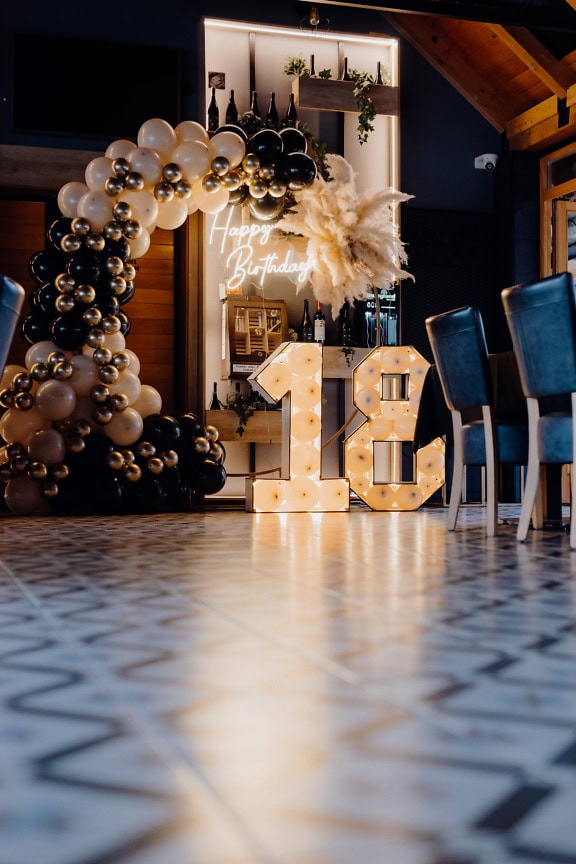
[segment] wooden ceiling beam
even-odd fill
[[[576,74],[568,64],[555,58],[530,31],[525,28],[492,24],[488,25],[497,38],[511,50],[558,98],[566,98],[568,87],[576,82]]]
[[[490,123],[500,132],[504,131],[510,118],[510,106],[502,99],[493,84],[471,64],[469,56],[459,49],[455,42],[444,35],[440,19],[427,15],[411,15],[387,13],[384,17],[404,39],[408,42],[462,94],[482,115]]]

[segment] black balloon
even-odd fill
[[[51,319],[37,311],[24,316],[20,325],[20,331],[22,336],[27,343],[32,344],[41,341],[47,341],[51,339],[50,328]]]
[[[309,156],[303,153],[294,153],[287,156],[284,161],[283,170],[284,176],[290,189],[294,191],[302,189],[310,185],[316,177],[317,173],[317,169],[315,161]]]
[[[72,233],[72,219],[67,217],[62,217],[53,221],[50,225],[47,231],[47,238],[56,250],[61,251],[61,239],[68,234]]]
[[[247,153],[255,154],[259,156],[261,161],[274,164],[282,152],[283,147],[281,135],[273,129],[264,129],[257,132],[249,141],[247,147]]]
[[[154,413],[144,418],[143,423],[143,432],[140,440],[152,443],[156,448],[157,452],[165,450],[174,449],[177,442],[180,436],[180,428],[176,419],[171,416],[158,413]]]
[[[129,317],[123,310],[119,310],[116,315],[120,321],[120,331],[125,338],[130,332],[131,328],[131,322]]]
[[[123,262],[127,262],[131,256],[130,247],[128,241],[124,238],[117,240],[107,239],[105,245],[104,251],[103,253],[104,257],[116,256],[120,258]]]
[[[75,278],[78,283],[94,285],[97,283],[101,276],[100,261],[98,255],[81,251],[70,256],[66,263],[66,272]]]
[[[59,347],[65,350],[80,350],[84,344],[87,331],[87,327],[82,318],[81,313],[75,310],[71,312],[60,316],[52,321],[49,332],[49,338]]]
[[[124,305],[132,299],[135,293],[136,287],[134,281],[126,281],[126,290],[121,294],[116,296],[120,304],[120,305]]]
[[[247,184],[243,184],[238,187],[238,189],[234,190],[229,193],[229,205],[237,205],[241,204],[245,201],[249,194],[249,190]]]
[[[261,221],[270,221],[279,217],[284,212],[284,198],[275,198],[268,194],[264,198],[258,199],[250,198],[248,206],[251,214]]]
[[[279,131],[282,142],[284,154],[290,154],[298,152],[306,153],[307,147],[307,142],[303,133],[298,129],[291,127],[287,127]]]
[[[180,430],[180,442],[192,442],[197,437],[204,435],[204,428],[199,418],[195,413],[190,412],[179,416],[177,420]]]
[[[55,279],[57,275],[64,271],[67,256],[63,253],[59,253],[54,250],[43,250],[33,254],[29,260],[29,271],[31,276],[41,285]]]
[[[53,316],[56,315],[55,299],[60,293],[53,283],[46,283],[38,289],[37,296],[37,303],[41,310],[47,315]]]
[[[210,459],[204,459],[198,463],[196,470],[194,487],[196,491],[206,495],[214,494],[222,489],[226,481],[226,472],[223,465]]]
[[[226,131],[236,133],[245,143],[248,141],[248,137],[243,129],[239,126],[232,124],[226,124],[221,126],[217,129],[215,134]]]
[[[118,298],[107,293],[105,290],[97,289],[95,299],[89,306],[99,309],[105,317],[111,315],[115,315],[118,313],[120,306]]]

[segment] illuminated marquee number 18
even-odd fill
[[[416,454],[414,482],[376,482],[374,475],[374,443],[379,442],[413,442],[417,414],[424,377],[430,365],[414,348],[403,346],[383,346],[373,350],[353,371],[353,396],[355,405],[368,419],[345,440],[345,470],[352,490],[374,510],[396,510],[403,511],[416,509],[445,483],[445,446],[442,438],[437,438],[431,443],[419,449]],[[385,375],[405,377],[407,383],[405,399],[386,399],[382,397],[382,380]]]
[[[283,402],[282,473],[290,479],[246,478],[246,510],[254,512],[320,512],[349,510],[349,481],[343,478],[321,479],[322,387],[322,345],[306,343],[282,343],[250,378],[250,383],[265,399],[277,401],[289,395]]]

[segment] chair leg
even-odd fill
[[[575,426],[576,416],[576,393],[571,393],[572,420],[572,435],[573,439],[572,444],[573,458],[570,475],[570,547],[576,550],[576,520],[574,510],[576,499],[576,430]]]
[[[497,466],[496,449],[494,428],[491,410],[489,406],[483,406],[482,409],[484,428],[486,459],[486,492],[487,504],[486,527],[487,536],[495,536],[497,529],[498,507],[498,489]]]
[[[539,458],[537,443],[537,435],[539,415],[538,403],[536,399],[527,398],[529,448],[526,480],[524,490],[520,517],[517,532],[518,541],[525,541],[533,513],[537,514],[534,522],[538,522],[538,514],[542,505],[541,496],[537,495],[541,486],[540,480],[541,476],[541,466]],[[538,496],[538,504],[536,504]]]
[[[447,525],[447,529],[451,531],[455,530],[460,505],[462,496],[464,473],[462,431],[462,419],[459,411],[452,410],[451,414],[453,430],[453,464],[452,481],[448,514]]]

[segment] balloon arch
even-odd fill
[[[310,186],[318,174],[315,160],[307,154],[307,141],[300,129],[260,129],[249,138],[240,126],[222,126],[211,138],[201,124],[187,120],[175,127],[156,117],[140,126],[136,143],[122,139],[112,142],[103,155],[88,162],[84,182],[70,181],[57,193],[60,216],[47,228],[46,248],[32,255],[28,267],[35,286],[29,294],[30,311],[21,321],[21,333],[28,347],[23,366],[7,365],[0,383],[0,435],[5,443],[0,469],[7,509],[18,515],[59,514],[108,514],[191,510],[207,495],[221,490],[226,482],[225,451],[214,426],[205,426],[193,412],[173,417],[162,412],[162,399],[156,388],[141,382],[139,357],[125,345],[131,324],[125,308],[134,295],[136,270],[133,262],[147,253],[154,228],[176,229],[194,212],[215,213],[229,206],[246,205],[255,218],[271,222],[283,214],[297,190]]]

